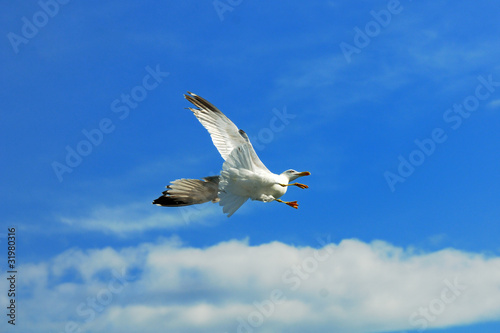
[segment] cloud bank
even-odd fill
[[[352,238],[333,245],[327,237],[318,241],[318,247],[298,247],[277,242],[252,246],[245,240],[234,240],[203,248],[189,247],[174,237],[119,250],[107,248],[89,250],[71,249],[45,262],[25,264],[18,269],[23,278],[19,302],[19,326],[25,331],[52,332],[218,332],[380,332],[443,327],[500,319],[500,258],[450,249],[427,253],[397,247],[382,241],[367,243]],[[1,294],[2,305],[6,303],[6,296]]]

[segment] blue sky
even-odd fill
[[[400,332],[424,329],[429,332],[497,332],[500,327],[499,167],[500,57],[498,6],[495,1],[372,1],[260,2],[241,0],[162,2],[40,0],[3,4],[0,52],[2,66],[1,101],[2,200],[0,242],[4,245],[8,226],[16,226],[19,294],[17,330],[44,332],[155,332],[161,330],[171,332]],[[228,220],[216,204],[174,210],[150,205],[170,181],[180,178],[200,178],[220,172],[222,160],[206,131],[186,108],[191,105],[182,97],[189,90],[211,101],[250,136],[262,161],[276,174],[290,168],[313,173],[302,180],[310,189],[290,188],[283,199],[299,201],[298,211],[277,203],[248,202]],[[8,304],[6,279],[2,278],[0,302]],[[4,317],[0,325],[12,331]]]

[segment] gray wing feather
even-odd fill
[[[163,195],[153,201],[153,204],[170,207],[185,206],[204,203],[210,201],[215,202],[219,201],[218,194],[219,176],[204,177],[203,180],[195,179],[179,179],[172,182],[167,186],[167,190],[163,192]]]

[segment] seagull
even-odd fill
[[[274,174],[264,165],[257,155],[246,133],[240,129],[216,107],[206,100],[190,91],[183,96],[196,107],[188,107],[200,122],[208,131],[215,146],[224,160],[221,173],[217,176],[211,176],[200,179],[178,179],[171,182],[161,196],[154,200],[153,204],[166,207],[178,207],[204,203],[210,201],[214,203],[218,202],[223,208],[223,213],[230,217],[249,199],[265,202],[270,202],[274,201],[285,204],[296,209],[298,208],[297,201],[283,201],[279,198],[285,194],[289,186],[296,186],[305,190],[309,186],[295,182],[289,183],[300,177],[311,175],[308,171],[300,172],[290,169],[280,174]]]

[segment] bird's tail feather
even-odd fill
[[[163,192],[163,195],[154,200],[153,204],[160,206],[174,207],[185,206],[204,203],[210,201],[215,202],[219,201],[218,195],[219,187],[219,182],[220,176],[212,176],[201,179],[179,179],[172,182],[167,186],[167,190]]]

